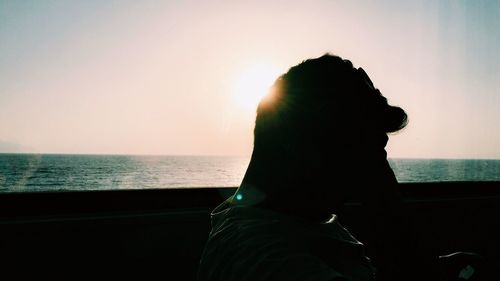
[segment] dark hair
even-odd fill
[[[276,153],[292,143],[298,145],[295,140],[307,138],[320,138],[324,136],[318,135],[327,130],[329,134],[337,132],[344,133],[368,127],[379,132],[395,132],[407,126],[407,115],[404,110],[399,107],[389,105],[379,90],[375,88],[367,74],[360,68],[354,68],[352,63],[337,56],[326,54],[318,58],[306,60],[290,69],[276,80],[269,94],[258,105],[254,134],[254,153],[260,151],[268,154],[272,152]]]
[[[245,204],[287,212],[300,213],[307,209],[307,213],[336,212],[348,198],[377,196],[374,189],[360,189],[355,186],[391,185],[398,183],[387,161],[385,148],[388,138],[386,133],[395,132],[405,127],[407,123],[407,115],[401,108],[389,105],[378,89],[376,89],[363,69],[353,67],[352,63],[337,56],[327,54],[319,58],[306,60],[294,67],[277,79],[269,94],[259,103],[254,132],[254,147],[250,163],[238,192],[242,197]]]

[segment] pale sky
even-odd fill
[[[410,124],[404,131],[389,138],[388,157],[447,158],[500,158],[500,27],[500,1],[195,1],[55,0],[13,1],[0,0],[0,152],[128,154],[250,155],[252,148],[256,101],[277,76],[301,61],[330,52],[351,60],[358,67],[363,67],[390,103],[403,107],[409,114]]]

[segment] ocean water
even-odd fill
[[[32,192],[76,190],[137,189],[168,188],[212,187],[234,187],[240,184],[249,161],[249,157],[176,156],[70,155],[28,154],[0,154],[0,192]],[[444,160],[422,159],[389,159],[390,163],[399,182],[471,181],[500,181],[500,160]]]

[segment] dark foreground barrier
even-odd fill
[[[141,280],[194,280],[199,259],[210,228],[209,211],[234,192],[235,188],[197,188],[191,189],[127,190],[84,192],[34,193],[10,193],[0,194],[0,267],[2,274],[13,273],[11,281],[33,275],[54,280],[69,280],[110,276],[114,279],[136,275]],[[417,241],[412,241],[430,253],[440,255],[459,250],[480,253],[493,263],[499,261],[500,245],[500,221],[497,217],[500,212],[500,182],[431,183],[401,184],[405,199],[405,209]],[[341,220],[360,241],[367,235],[357,202],[347,204]]]

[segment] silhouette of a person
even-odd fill
[[[397,215],[399,196],[396,177],[389,165],[384,147],[388,140],[387,133],[399,131],[407,125],[407,115],[403,109],[389,104],[362,68],[355,68],[350,61],[337,56],[327,54],[319,58],[306,60],[291,69],[276,80],[270,92],[259,104],[254,131],[254,147],[251,160],[241,185],[234,195],[212,211],[212,229],[201,260],[198,275],[198,281],[267,280],[385,280],[398,278],[398,273],[384,272],[384,267],[397,267],[396,241],[389,233],[393,230],[387,227]],[[365,255],[365,247],[342,226],[334,214],[339,214],[344,203],[351,198],[363,202],[369,212],[366,216],[372,225],[377,246],[386,249],[377,254],[389,261],[377,273],[372,261]]]

